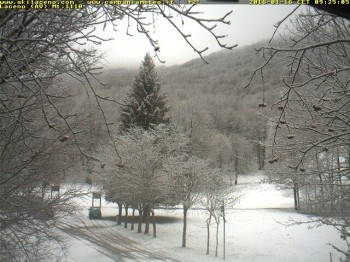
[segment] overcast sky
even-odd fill
[[[238,46],[248,45],[271,37],[274,30],[274,24],[282,19],[296,7],[295,5],[262,5],[258,6],[246,5],[218,5],[200,4],[195,7],[197,11],[203,11],[206,18],[217,18],[222,16],[232,9],[233,13],[228,17],[232,25],[221,25],[214,30],[220,34],[226,34],[229,36],[223,41],[231,45],[238,44]],[[136,26],[131,27],[130,32],[135,36],[131,37],[126,34],[127,23],[126,19],[118,24],[118,32],[113,31],[109,26],[104,31],[100,30],[100,35],[109,38],[114,38],[113,41],[106,42],[101,45],[100,49],[106,52],[105,63],[109,68],[124,67],[138,67],[146,52],[153,52],[153,49],[144,35],[137,33]],[[157,20],[155,28],[151,27],[152,34],[159,40],[160,52],[160,57],[166,62],[165,65],[181,64],[198,57],[191,47],[187,45],[175,29],[162,18]],[[190,39],[198,49],[209,47],[205,55],[221,50],[212,35],[195,24],[186,21],[183,28],[185,33],[191,33],[192,37]]]

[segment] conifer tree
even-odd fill
[[[166,104],[167,102],[165,94],[161,92],[161,82],[157,75],[155,65],[153,59],[148,52],[141,64],[138,75],[135,78],[131,89],[129,92],[125,101],[126,106],[122,107],[121,120],[121,132],[126,132],[131,128],[136,127],[140,127],[146,130],[151,129],[160,124],[169,122],[169,119],[166,115],[169,109]]]

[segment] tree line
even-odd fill
[[[186,248],[186,235],[188,210],[196,204],[204,207],[209,212],[208,225],[208,254],[209,248],[210,220],[214,217],[219,225],[220,217],[217,213],[221,205],[231,206],[235,200],[229,190],[230,186],[222,172],[208,161],[195,155],[193,151],[194,142],[192,138],[191,131],[187,131],[182,127],[172,122],[167,113],[169,109],[167,103],[165,94],[160,89],[161,85],[150,54],[146,54],[127,97],[121,110],[121,118],[120,133],[117,138],[118,151],[122,157],[121,161],[113,155],[111,149],[106,151],[106,145],[102,145],[99,149],[101,153],[100,159],[104,159],[102,175],[103,179],[102,183],[106,194],[106,200],[118,203],[119,211],[117,220],[118,224],[122,224],[123,207],[125,211],[124,227],[128,226],[128,210],[132,208],[131,231],[135,229],[135,211],[137,211],[137,232],[141,234],[143,221],[145,225],[144,234],[150,234],[150,224],[153,224],[153,236],[156,237],[155,210],[160,207],[167,207],[182,206],[183,212],[183,229],[182,246]]]
[[[77,164],[83,161],[89,173],[101,161],[93,156],[93,149],[100,140],[97,134],[104,133],[103,140],[112,143],[117,154],[113,129],[105,110],[105,104],[119,105],[120,101],[103,96],[97,86],[103,86],[99,77],[102,68],[101,55],[96,47],[107,39],[96,34],[97,27],[110,26],[115,29],[122,19],[127,19],[127,34],[133,34],[133,29],[142,32],[154,50],[154,55],[161,61],[158,42],[155,35],[148,32],[159,19],[176,28],[180,36],[202,57],[205,50],[199,50],[186,36],[179,24],[195,21],[199,22],[206,31],[218,40],[218,44],[223,48],[232,49],[233,45],[225,45],[212,30],[210,23],[227,24],[230,11],[219,18],[202,18],[191,8],[179,5],[173,6],[165,4],[161,5],[116,6],[108,5],[91,6],[86,5],[81,9],[40,10],[30,9],[21,10],[7,9],[0,9],[0,174],[0,261],[38,261],[50,257],[60,259],[64,253],[56,250],[63,247],[62,240],[54,229],[56,223],[60,218],[70,215],[76,208],[71,198],[82,196],[79,188],[68,187],[67,178],[71,168],[75,168],[75,173],[82,172]],[[92,131],[87,123],[96,123],[97,119],[103,122]],[[90,110],[84,111],[92,105],[98,111]],[[73,99],[83,93],[80,99]]]
[[[319,215],[314,219],[326,225],[332,225],[339,231],[341,238],[349,244],[349,196],[350,189],[349,182],[350,160],[349,140],[350,122],[349,72],[350,68],[350,43],[349,20],[317,9],[309,8],[300,12],[291,19],[292,26],[288,27],[287,32],[279,43],[262,47],[257,51],[265,57],[265,61],[253,72],[248,85],[252,84],[252,79],[264,77],[264,73],[272,61],[280,60],[289,72],[280,78],[279,96],[272,101],[270,108],[273,113],[265,116],[269,119],[272,132],[268,140],[271,149],[267,157],[269,163],[267,167],[270,180],[280,187],[287,188],[293,192],[295,209],[299,211]],[[348,250],[343,250],[333,247],[344,255],[343,261],[350,261],[349,245]],[[277,31],[283,22],[276,24]]]

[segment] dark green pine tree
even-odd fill
[[[121,132],[126,132],[133,127],[140,127],[146,130],[151,129],[160,124],[169,122],[169,118],[167,116],[167,112],[169,111],[165,94],[161,92],[161,82],[157,75],[154,62],[149,53],[147,53],[140,67],[138,75],[135,78],[131,89],[128,93],[125,103],[126,105],[122,107],[121,120]]]

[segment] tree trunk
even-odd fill
[[[331,170],[330,175],[330,189],[331,209],[332,213],[334,211],[335,203],[334,185],[334,177],[333,170]],[[328,166],[332,168],[330,169],[333,169],[333,154],[332,153],[331,161],[332,163],[329,163],[328,161]]]
[[[259,170],[264,170],[265,166],[265,162],[266,150],[265,146],[264,146],[260,144],[258,144],[257,154],[258,158],[258,166]]]
[[[135,208],[133,207],[132,217],[131,224],[131,230],[134,230],[134,224],[135,212]]]
[[[300,209],[300,192],[298,184],[297,187],[297,193],[296,191],[297,195],[297,207],[299,211]]]
[[[268,123],[264,122],[260,131],[262,131],[262,133],[259,132],[258,137],[259,137],[258,150],[258,157],[259,161],[258,166],[259,164],[259,170],[264,170],[265,168],[266,149],[265,143],[266,141],[268,130],[267,124]]]
[[[306,207],[307,209],[311,208],[309,206],[309,192],[308,194],[309,190],[309,186],[307,183],[305,186],[305,201]]]
[[[118,210],[117,223],[117,225],[121,225],[122,216],[122,212],[123,208],[122,209],[122,204],[121,202],[117,202],[119,212]]]
[[[149,206],[145,206],[144,210],[145,222],[145,229],[144,234],[149,234],[149,230],[150,218],[150,208]]]
[[[182,243],[182,247],[186,247],[186,239],[187,223],[187,213],[188,209],[185,204],[184,206],[183,204],[183,230]]]
[[[152,215],[152,219],[153,231],[153,237],[156,238],[156,227],[155,214],[154,210],[151,210]]]
[[[124,228],[127,228],[128,218],[128,206],[126,203],[125,208],[125,222],[124,220],[125,224],[124,222]]]
[[[261,167],[261,154],[260,149],[261,151],[260,146],[260,144],[258,143],[256,147],[258,148],[256,148],[257,154],[257,160],[258,166],[258,170],[259,170],[263,169]]]
[[[143,215],[143,211],[141,205],[140,205],[138,210],[139,212],[139,218],[138,229],[138,233],[142,233],[142,225]]]
[[[295,210],[298,210],[299,208],[299,194],[298,190],[299,191],[298,185],[295,181],[293,186],[294,198],[294,202]]]
[[[218,245],[219,241],[218,237],[220,236],[218,236],[219,230],[219,220],[217,220],[216,223],[216,244],[215,257],[219,256],[218,255]]]
[[[48,182],[44,181],[42,183],[42,199],[46,198],[45,197],[45,193],[48,186]]]
[[[325,199],[324,188],[323,181],[321,173],[319,173],[320,184],[321,198],[321,208],[324,209],[325,207]]]
[[[262,152],[261,151],[262,159],[261,168],[262,170],[265,169],[265,164],[266,152],[266,148],[264,144],[261,148]]]
[[[343,193],[343,188],[342,186],[338,186],[337,194],[338,194],[339,201],[339,205],[337,205],[337,208],[341,210],[343,210],[345,202],[344,191]],[[342,185],[342,181],[341,168],[340,157],[339,147],[337,150],[337,163],[338,173],[339,181],[339,185]]]
[[[208,255],[210,251],[209,249],[210,247],[210,226],[212,214],[210,213],[209,217],[206,222],[207,224],[207,247],[206,254]]]
[[[339,184],[342,184],[341,168],[340,158],[339,147],[337,150],[337,164],[338,174],[339,180]]]
[[[238,152],[239,151],[235,150],[235,185],[239,184],[238,183]]]
[[[317,170],[320,183],[321,199],[321,208],[324,209],[325,207],[325,198],[324,189],[323,180],[321,172],[320,167],[318,156],[316,153],[315,157],[316,157]]]

